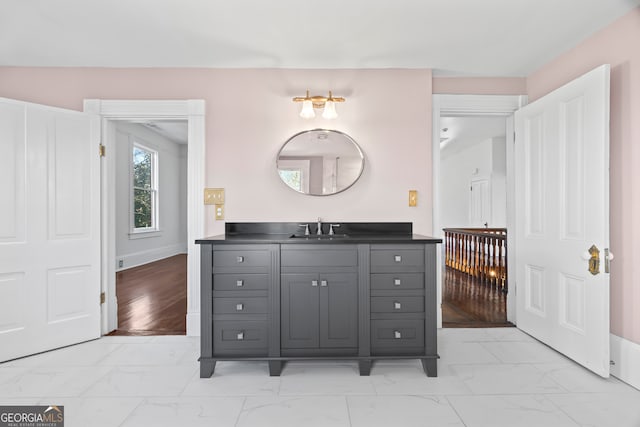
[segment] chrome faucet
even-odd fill
[[[318,217],[317,224],[317,229],[316,234],[318,235],[322,235],[322,224],[321,219],[322,218]]]
[[[309,224],[299,224],[300,227],[304,227],[304,234],[305,236],[309,236],[310,235]]]
[[[330,224],[329,231],[329,235],[334,235],[335,233],[333,229],[341,226],[340,224]]]

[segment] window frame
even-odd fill
[[[158,150],[143,142],[137,139],[132,139],[129,150],[129,161],[130,171],[129,188],[130,208],[129,213],[130,229],[129,238],[132,239],[146,237],[152,237],[152,235],[160,231],[159,224],[159,159],[159,154]],[[135,186],[134,159],[134,149],[139,149],[151,154],[151,180],[149,189]],[[149,191],[151,195],[151,227],[135,227],[135,190]]]

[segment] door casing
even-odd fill
[[[527,95],[459,95],[437,94],[432,96],[432,192],[433,196],[432,213],[432,236],[443,238],[444,236],[441,226],[440,209],[440,119],[441,115],[450,116],[502,116],[508,119],[518,109],[527,104],[528,99]],[[513,153],[513,134],[509,134],[509,129],[513,129],[513,123],[507,120],[507,203],[507,228],[511,226],[515,218],[514,205],[508,201],[513,200],[513,169],[512,164],[514,160]],[[438,308],[437,313],[438,328],[442,328],[442,312],[441,308],[442,296],[442,268],[437,268],[437,275]],[[507,320],[515,324],[515,299],[512,291],[507,296]],[[437,265],[443,267],[444,244],[437,253]],[[511,278],[512,266],[515,260],[511,256],[508,260],[508,274]],[[511,248],[513,238],[508,237],[508,247]]]
[[[188,124],[187,185],[187,236],[188,240],[187,267],[187,335],[194,336],[200,335],[200,255],[195,240],[204,236],[205,230],[205,216],[202,194],[205,184],[205,100],[112,100],[86,99],[84,103],[84,111],[101,116],[102,140],[106,153],[101,169],[101,203],[102,219],[101,232],[102,236],[101,251],[101,288],[105,295],[105,302],[102,307],[102,335],[117,329],[117,303],[115,291],[115,273],[116,265],[115,240],[115,157],[108,154],[115,144],[115,121],[140,120],[186,120]]]

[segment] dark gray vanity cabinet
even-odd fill
[[[212,376],[217,360],[268,360],[270,375],[279,375],[284,362],[288,360],[327,358],[358,360],[361,375],[368,375],[373,362],[379,359],[416,358],[422,361],[425,372],[430,376],[437,376],[437,352],[436,245],[441,240],[415,235],[353,235],[334,242],[330,236],[293,237],[283,233],[280,237],[271,235],[232,237],[221,236],[197,241],[201,246],[201,344],[200,377]]]
[[[357,247],[353,245],[342,245],[338,246],[326,245],[300,247],[300,245],[281,245],[281,343],[282,355],[289,356],[318,355],[340,355],[357,354],[358,340],[358,314]]]

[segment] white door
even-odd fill
[[[0,362],[96,338],[100,336],[100,247],[99,118],[88,114],[0,98],[0,219]]]
[[[601,376],[609,376],[609,275],[605,268],[604,254],[609,245],[609,65],[603,65],[516,112],[515,182],[516,222],[516,248],[517,322],[518,327]],[[595,274],[589,273],[589,262],[584,256],[593,244],[599,249],[601,261]]]
[[[490,209],[491,205],[490,196],[490,187],[488,179],[477,179],[471,181],[470,189],[469,218],[469,223],[471,227],[484,227],[488,226],[490,215]]]

